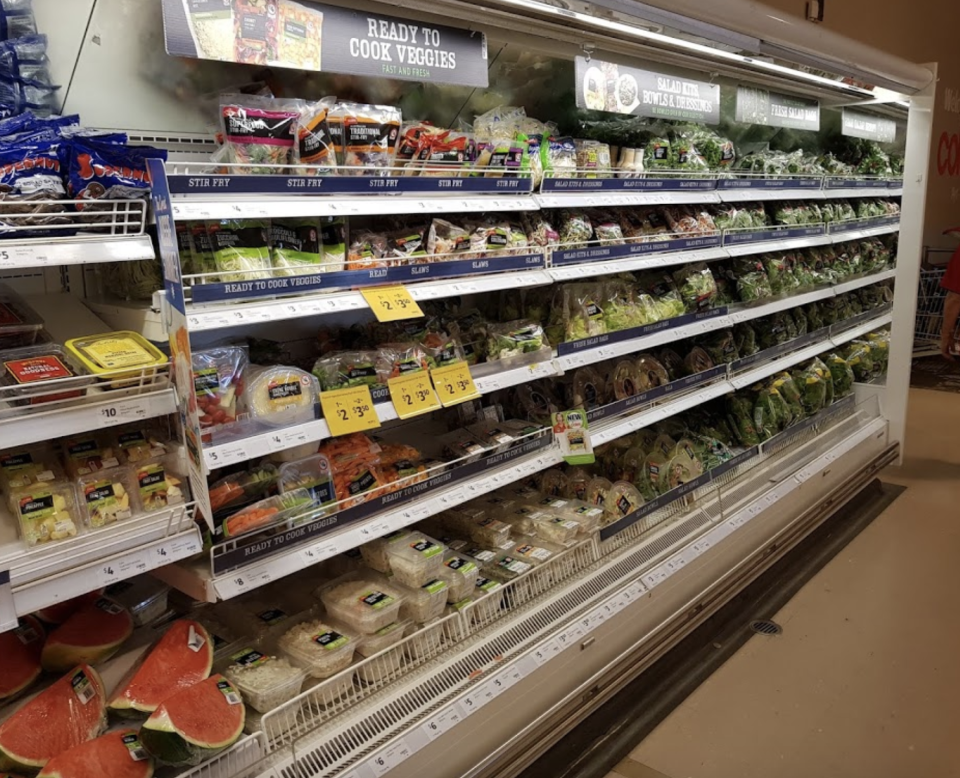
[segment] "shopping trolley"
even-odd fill
[[[940,285],[946,270],[944,268],[929,270],[921,270],[918,294],[913,353],[914,358],[929,356],[939,354],[946,292]],[[960,338],[960,321],[953,335],[955,339]]]

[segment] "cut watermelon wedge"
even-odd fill
[[[31,615],[21,619],[17,628],[13,631],[0,634],[0,702],[6,703],[26,691],[39,677],[42,670],[40,662],[45,633],[40,621]]]
[[[51,633],[44,644],[41,659],[43,669],[49,672],[62,672],[81,663],[97,664],[112,656],[133,632],[133,621],[129,612],[117,602],[107,597],[100,597],[93,603],[85,606],[71,616]]]
[[[41,768],[52,758],[99,735],[106,723],[106,701],[102,680],[95,670],[87,665],[80,665],[35,697],[26,702],[0,726],[0,770],[9,770],[19,774],[31,774]]]
[[[242,734],[245,721],[245,707],[240,694],[223,676],[216,674],[166,699],[146,721],[140,731],[140,739],[145,748],[160,762],[174,766],[197,765],[235,743]]]
[[[136,730],[121,730],[111,732],[72,748],[51,759],[41,771],[37,778],[151,778],[154,770],[153,761],[140,744]]]
[[[172,624],[162,638],[146,655],[142,662],[131,669],[120,684],[109,704],[110,710],[123,714],[152,713],[167,698],[207,678],[212,668],[214,649],[212,639],[203,626],[197,622],[189,620],[180,620]]]

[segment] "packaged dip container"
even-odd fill
[[[230,663],[223,671],[224,677],[237,687],[246,703],[261,713],[269,711],[296,697],[300,692],[306,673],[302,668],[290,663],[285,657],[272,656],[254,645],[246,645],[229,656]]]
[[[80,397],[86,392],[85,387],[94,381],[89,377],[89,371],[64,349],[55,344],[32,346],[0,352],[0,398],[8,401],[15,405],[34,405]],[[45,383],[75,379],[48,392],[42,391]]]
[[[306,671],[310,676],[320,679],[328,678],[347,668],[352,663],[357,644],[357,635],[351,629],[322,620],[310,620],[299,623],[288,630],[278,639],[278,648],[292,663]]]
[[[29,546],[64,540],[74,537],[82,530],[73,485],[65,480],[47,483],[37,484],[12,491],[11,498],[15,512],[19,521],[23,538]]]
[[[6,285],[0,283],[0,350],[29,346],[35,343],[43,327],[43,320],[20,296],[16,294]]]
[[[81,507],[88,527],[97,528],[119,521],[131,518],[139,510],[136,501],[137,490],[130,469],[119,467],[81,477],[76,483]]]
[[[319,383],[313,375],[294,367],[251,368],[252,377],[246,387],[246,401],[251,419],[273,427],[281,427],[310,421],[316,419],[319,394]]]
[[[118,582],[108,587],[106,594],[120,603],[131,613],[135,626],[140,627],[149,624],[164,614],[168,606],[170,587],[149,575],[143,575],[133,578]]]
[[[363,634],[375,633],[392,623],[398,620],[400,608],[403,602],[403,596],[397,587],[376,580],[359,577],[348,581],[333,582],[321,590],[320,597],[330,616],[334,619]]]
[[[138,333],[129,330],[109,333],[68,340],[65,345],[67,351],[74,355],[92,374],[100,376],[109,381],[110,388],[119,388],[132,385],[141,380],[149,379],[156,374],[156,367],[168,364],[167,356]]]

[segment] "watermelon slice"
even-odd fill
[[[133,668],[119,685],[109,704],[110,710],[122,713],[152,713],[168,697],[205,679],[210,675],[213,661],[214,648],[212,639],[204,627],[196,621],[180,620],[172,624],[162,638],[146,655],[144,660]]]
[[[145,749],[160,762],[174,766],[197,765],[235,743],[242,734],[245,721],[245,707],[240,694],[222,675],[216,674],[166,699],[146,721],[140,731],[140,739]]]
[[[76,746],[52,758],[41,771],[37,778],[151,778],[154,770],[153,761],[141,746],[135,730],[121,730],[111,732]]]
[[[105,692],[101,678],[94,669],[87,665],[80,665],[24,704],[0,726],[0,769],[27,774],[34,773],[54,757],[80,744],[97,737],[106,725],[106,707]]]
[[[38,611],[34,614],[47,624],[58,625],[62,624],[72,615],[85,606],[94,603],[104,592],[103,588],[62,602],[55,603]]]
[[[93,603],[82,607],[49,635],[43,648],[41,659],[43,669],[49,672],[63,672],[80,663],[94,664],[105,660],[114,654],[133,632],[133,621],[130,613],[117,602],[107,597],[100,597]]]
[[[40,621],[31,615],[21,619],[17,628],[13,631],[0,634],[0,702],[8,702],[27,690],[38,678],[42,670],[40,660],[45,633]]]

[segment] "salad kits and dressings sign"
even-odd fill
[[[735,118],[737,122],[783,128],[820,131],[820,103],[814,99],[790,96],[760,88],[739,86],[737,91],[736,110]]]
[[[486,34],[298,0],[163,0],[164,33],[168,55],[260,65],[482,87],[488,86]]]
[[[577,57],[575,62],[577,106],[581,108],[653,118],[690,121],[718,125],[720,117],[720,86],[712,84],[581,57]]]
[[[896,137],[896,123],[892,120],[882,118],[850,109],[844,108],[842,118],[842,135],[880,142],[893,142]]]

